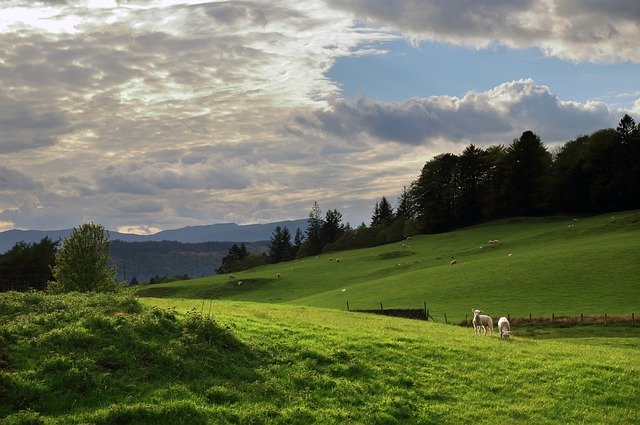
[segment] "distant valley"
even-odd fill
[[[144,282],[157,275],[169,277],[187,275],[191,277],[199,277],[214,274],[228,250],[235,243],[245,243],[250,252],[267,252],[269,240],[277,226],[286,227],[293,233],[299,228],[304,231],[307,225],[307,219],[301,219],[261,224],[241,225],[230,223],[186,227],[178,229],[162,231],[152,235],[125,234],[114,231],[109,231],[111,243],[110,251],[112,263],[116,266],[118,279],[129,281],[134,277],[140,282]],[[0,254],[10,249],[18,242],[32,243],[40,241],[47,236],[53,240],[63,240],[70,234],[71,228],[61,230],[11,230],[0,233]]]

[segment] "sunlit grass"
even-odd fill
[[[474,306],[492,315],[533,316],[596,314],[628,314],[639,311],[640,287],[640,211],[622,213],[602,215],[573,221],[570,217],[515,219],[502,220],[444,234],[419,236],[403,242],[373,248],[324,254],[234,274],[235,280],[226,275],[138,288],[138,294],[157,297],[204,298],[228,299],[274,303],[288,303],[346,310],[347,300],[352,308],[377,308],[381,302],[385,307],[418,308],[426,303],[432,314],[442,322],[446,313],[451,321],[461,322]],[[488,240],[497,240],[501,244],[489,244]],[[459,262],[455,265],[448,264],[454,258]]]
[[[0,369],[0,418],[7,423],[272,423],[276,424],[341,423],[604,423],[631,424],[640,421],[637,402],[640,398],[639,335],[627,337],[636,345],[581,344],[557,339],[533,340],[516,336],[511,341],[476,336],[470,328],[300,306],[224,301],[146,299],[142,310],[132,302],[76,296],[33,302],[18,296],[10,301],[10,323],[2,327],[7,364]],[[68,306],[60,311],[60,301]]]

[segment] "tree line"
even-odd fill
[[[316,201],[309,214],[306,232],[297,231],[293,243],[289,229],[276,227],[264,262],[275,263],[322,252],[374,246],[399,241],[414,234],[443,232],[489,220],[518,216],[537,216],[553,214],[584,214],[640,208],[640,128],[629,115],[624,115],[616,129],[601,129],[589,135],[582,135],[550,152],[537,134],[527,130],[509,145],[494,145],[483,149],[471,144],[460,154],[442,153],[427,161],[416,180],[402,190],[395,210],[384,196],[375,204],[370,225],[362,223],[356,228],[342,222],[342,215],[336,210],[328,210],[324,218]]]

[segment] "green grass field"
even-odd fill
[[[52,296],[9,294],[2,298],[3,349],[0,353],[0,419],[3,423],[188,424],[332,424],[347,423],[362,424],[531,423],[542,424],[571,423],[632,424],[640,422],[640,333],[636,327],[614,336],[574,335],[568,339],[550,335],[545,340],[515,337],[510,340],[476,336],[470,328],[302,306],[244,302],[161,299],[144,299],[145,308],[130,298],[80,295]]]
[[[345,310],[347,300],[352,308],[377,308],[381,302],[387,308],[420,308],[426,302],[431,314],[441,321],[446,312],[450,321],[461,322],[474,306],[494,316],[506,315],[523,316],[598,314],[629,314],[640,310],[640,211],[620,213],[603,215],[575,220],[568,217],[509,219],[485,224],[444,234],[419,236],[403,242],[367,249],[331,253],[236,273],[233,281],[226,275],[138,288],[141,296],[180,298],[208,298],[276,303],[287,303]],[[500,245],[488,244],[488,240],[500,240]],[[450,266],[451,259],[456,259],[458,264]]]
[[[640,309],[640,211],[580,219],[556,218],[505,220],[445,234],[416,237],[402,243],[367,249],[327,254],[238,273],[235,280],[222,276],[135,288],[138,295],[88,295],[0,294],[0,423],[15,424],[392,424],[638,424],[640,419],[640,326],[514,327],[511,340],[475,335],[472,328],[344,311],[348,300],[353,308],[398,307],[421,307],[425,301],[438,319],[446,312],[451,321],[459,321],[474,306],[492,315],[593,314],[626,314]]]

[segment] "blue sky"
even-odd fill
[[[470,142],[480,147],[509,143],[528,129],[537,133],[550,150],[580,135],[616,125],[626,112],[640,121],[640,1],[632,0],[303,0],[274,2],[255,0],[0,0],[0,229],[66,229],[90,220],[120,232],[149,233],[186,226],[228,222],[245,224],[304,218],[316,200],[323,211],[338,209],[350,223],[369,222],[375,204],[383,195],[392,200],[418,176],[424,163],[442,152],[460,153]]]
[[[327,75],[342,84],[344,98],[353,99],[363,95],[386,101],[401,101],[413,97],[426,97],[436,95],[450,95],[460,97],[470,91],[485,91],[507,81],[531,78],[538,84],[549,86],[553,94],[565,100],[584,102],[591,100],[599,100],[615,107],[630,109],[640,94],[640,64],[631,62],[610,64],[604,63],[574,62],[546,56],[537,48],[513,49],[498,46],[479,50],[433,42],[423,42],[414,47],[406,40],[396,40],[377,44],[375,49],[388,51],[387,54],[359,57],[344,57],[338,58]]]

